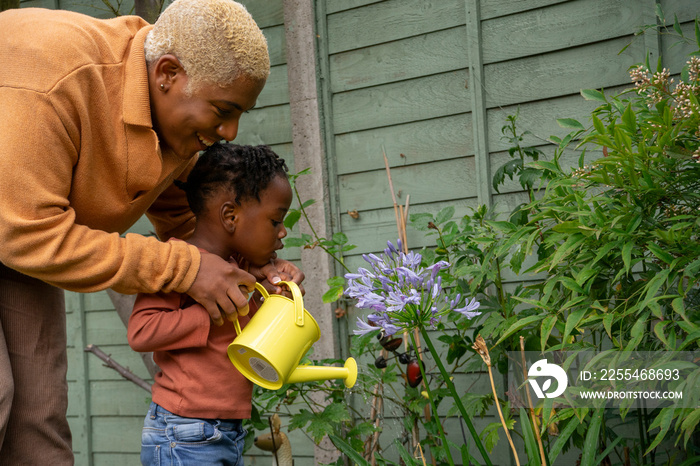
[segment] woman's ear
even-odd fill
[[[158,90],[162,92],[167,92],[170,88],[177,80],[186,76],[184,69],[178,58],[171,54],[167,54],[160,57],[153,66],[154,80],[155,84]]]
[[[232,202],[226,202],[221,205],[220,212],[220,217],[222,225],[227,232],[231,234],[235,231],[236,226],[237,222],[237,206]]]

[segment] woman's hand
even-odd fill
[[[231,320],[239,314],[244,315],[248,313],[248,293],[254,290],[256,280],[255,276],[241,269],[233,262],[228,262],[216,255],[202,251],[200,268],[194,282],[187,293],[207,310],[213,322],[218,326],[222,325],[225,317]]]

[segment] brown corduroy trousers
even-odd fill
[[[74,461],[71,444],[71,435],[66,416],[68,399],[67,394],[66,316],[63,291],[45,283],[17,272],[0,263],[0,466],[31,465],[72,465]]]

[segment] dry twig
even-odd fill
[[[515,460],[517,466],[520,466],[518,455],[500,407],[493,377],[490,355],[485,341],[481,335],[478,335],[472,348],[479,354],[487,366],[492,389],[494,396],[495,404],[502,424],[511,447]]]
[[[106,366],[118,372],[121,376],[137,385],[150,393],[151,391],[151,387],[149,383],[134,374],[129,370],[119,364],[97,346],[90,343],[84,350],[86,352],[91,352],[104,362]]]

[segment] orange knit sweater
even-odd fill
[[[26,8],[0,13],[0,263],[68,290],[87,292],[108,288],[125,293],[188,290],[197,275],[201,256],[195,247],[182,242],[161,242],[156,238],[130,234],[120,236],[146,212],[161,239],[187,236],[195,224],[183,193],[171,184],[175,177],[184,178],[195,158],[183,160],[168,152],[162,152],[151,122],[148,82],[143,43],[150,26],[137,16],[100,20],[72,12]]]

